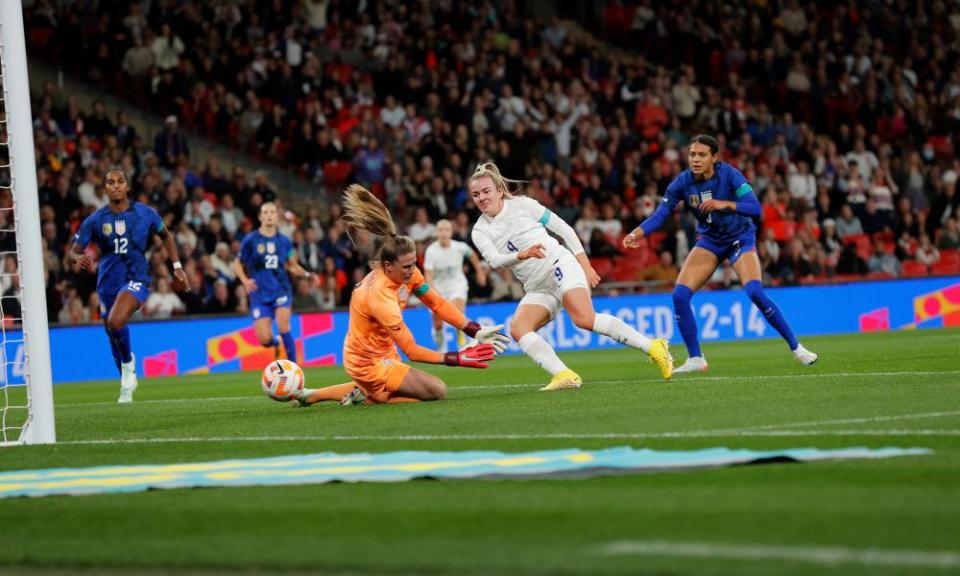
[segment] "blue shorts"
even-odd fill
[[[138,300],[141,305],[145,302],[149,295],[150,291],[149,289],[150,285],[148,282],[130,281],[117,292],[110,294],[102,293],[98,291],[100,302],[101,317],[106,319],[116,299],[121,292],[129,292]]]
[[[278,297],[270,300],[255,302],[251,301],[250,305],[252,317],[256,320],[267,318],[272,320],[275,316],[275,310],[278,308],[290,308],[292,304],[292,299],[290,295],[282,295]]]
[[[718,243],[705,237],[700,237],[694,247],[700,247],[705,249],[716,255],[719,261],[729,260],[731,266],[739,259],[742,254],[756,250],[756,232],[753,230],[749,230],[742,233],[735,239],[731,242]]]

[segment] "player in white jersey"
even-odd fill
[[[666,340],[648,338],[612,315],[594,312],[590,292],[600,281],[600,277],[593,268],[574,229],[534,199],[513,194],[508,186],[519,182],[503,178],[494,162],[479,164],[469,181],[469,191],[474,202],[482,214],[473,227],[472,238],[484,259],[494,268],[509,267],[524,287],[525,295],[521,300],[511,322],[510,332],[524,353],[552,375],[551,382],[541,390],[553,390],[579,387],[583,380],[562,362],[552,348],[537,332],[555,316],[561,307],[566,310],[577,327],[605,335],[617,342],[643,350],[657,364],[663,378],[669,379],[672,374],[673,363]],[[548,231],[562,239],[565,246],[561,245]]]
[[[464,312],[469,288],[467,278],[463,271],[463,261],[468,258],[475,269],[477,283],[481,286],[486,285],[486,274],[479,259],[468,244],[452,239],[453,229],[450,220],[442,219],[436,223],[436,241],[430,244],[425,251],[423,269],[426,281],[436,292],[462,312]],[[433,317],[433,336],[440,352],[447,353],[447,347],[443,320],[434,312]],[[463,347],[466,341],[463,332],[457,331],[458,349]]]

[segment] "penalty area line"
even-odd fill
[[[166,443],[245,442],[346,441],[458,441],[481,440],[621,440],[748,437],[800,437],[833,436],[960,436],[960,429],[855,430],[816,430],[722,431],[655,432],[647,433],[554,433],[532,434],[478,434],[372,435],[368,434],[348,435],[295,435],[233,436],[95,439],[58,441],[58,444],[79,445],[143,444]]]
[[[600,553],[610,556],[653,556],[765,561],[793,561],[828,565],[851,564],[916,568],[929,568],[950,569],[960,567],[960,554],[950,551],[863,549],[836,547],[713,543],[703,542],[676,542],[657,540],[643,541],[625,541],[613,542],[602,547]]]

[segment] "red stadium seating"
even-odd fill
[[[938,262],[932,265],[931,269],[932,275],[951,275],[960,273],[960,266],[954,263],[941,261]]]
[[[609,280],[611,272],[613,269],[613,263],[611,258],[607,257],[597,257],[589,259],[594,269],[601,278],[601,280]]]
[[[907,260],[902,263],[902,275],[905,277],[923,277],[929,275],[929,270],[927,265],[910,260]]]
[[[960,268],[960,250],[952,249],[940,251],[940,258],[938,263],[953,267],[954,268]]]
[[[871,240],[869,236],[865,234],[860,234],[858,235],[850,235],[844,238],[844,244],[856,244],[857,248],[857,252],[860,257],[868,260],[872,252]]]

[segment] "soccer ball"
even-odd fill
[[[304,388],[304,377],[303,370],[294,362],[285,359],[281,359],[270,363],[263,371],[261,379],[261,385],[265,394],[273,400],[285,402],[290,400]]]

